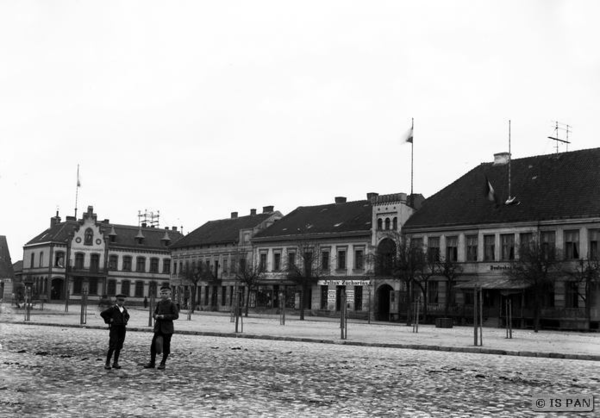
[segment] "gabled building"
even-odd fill
[[[146,223],[138,226],[111,224],[108,219],[99,222],[90,205],[80,220],[69,216],[62,222],[58,214],[50,219],[50,227],[31,240],[24,247],[23,262],[23,279],[26,285],[31,287],[33,298],[52,300],[79,299],[85,294],[90,302],[98,301],[104,297],[113,297],[118,293],[129,295],[129,303],[142,303],[160,284],[169,282],[171,269],[171,260],[169,246],[183,237],[176,229],[147,227]]]
[[[193,298],[197,308],[208,310],[219,310],[226,311],[230,309],[234,296],[234,288],[238,285],[236,278],[240,261],[250,259],[252,252],[252,238],[261,231],[269,227],[279,220],[283,216],[279,211],[275,211],[273,206],[264,206],[262,213],[257,213],[256,209],[251,209],[250,214],[246,216],[238,216],[238,212],[232,212],[230,218],[210,221],[196,229],[174,244],[170,248],[174,266],[171,277],[171,282],[178,291],[176,296],[181,306],[186,307],[192,298],[192,292],[196,292]],[[191,274],[197,274],[196,279],[192,278]]]
[[[461,267],[462,273],[451,292],[452,300],[445,300],[447,281],[442,275],[433,279],[440,296],[435,303],[430,302],[429,311],[433,313],[447,302],[452,305],[452,316],[472,318],[473,288],[483,288],[484,313],[489,325],[502,325],[506,318],[506,301],[510,300],[516,325],[530,326],[532,321],[532,297],[528,284],[512,281],[506,271],[518,260],[519,246],[535,241],[546,247],[555,249],[561,258],[562,272],[558,273],[553,288],[546,293],[542,313],[542,326],[566,328],[597,328],[600,320],[600,288],[596,281],[587,294],[585,284],[574,279],[572,273],[580,262],[600,258],[600,148],[591,149],[510,160],[508,153],[495,154],[495,161],[479,165],[425,201],[421,209],[408,219],[403,229],[408,238],[423,245],[432,256],[454,262]],[[586,308],[589,308],[590,318],[586,318]]]
[[[11,302],[13,297],[15,281],[15,276],[14,272],[7,240],[6,236],[0,235],[0,300],[8,302]]]

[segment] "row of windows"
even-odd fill
[[[90,254],[90,271],[99,271],[100,267],[100,254]],[[133,271],[133,256],[123,256],[121,271]],[[135,258],[135,272],[146,272],[146,257],[138,257]],[[84,269],[85,254],[83,253],[75,253],[75,269]],[[149,271],[151,273],[159,273],[160,258],[150,258]],[[118,270],[119,256],[115,255],[110,255],[109,257],[108,270]],[[162,259],[162,274],[170,274],[170,259]]]
[[[517,234],[499,234],[499,250],[496,249],[497,241],[495,234],[483,235],[483,261],[510,261],[515,259],[515,250],[516,244],[515,239]],[[579,230],[565,230],[563,234],[564,260],[577,260],[581,258]],[[464,243],[465,247],[464,261],[478,261],[479,235],[466,235]],[[428,237],[427,246],[427,253],[430,261],[439,261],[441,257],[440,236]],[[458,236],[447,236],[445,250],[445,260],[452,261],[458,261]],[[589,241],[588,252],[590,258],[599,258],[600,254],[599,250],[600,230],[588,230]],[[540,243],[543,248],[554,248],[556,241],[556,231],[541,231],[540,236]],[[520,245],[526,245],[534,241],[535,235],[529,232],[518,234]],[[423,238],[413,238],[412,245],[423,246]]]
[[[144,291],[145,281],[138,281],[132,282],[124,279],[121,283],[121,289],[117,292],[117,280],[108,280],[106,292],[107,296],[114,296],[118,293],[121,293],[127,296],[141,297],[145,296]],[[87,286],[84,286],[84,279],[80,277],[75,277],[73,285],[73,294],[77,295],[81,294],[85,289],[89,295],[98,295],[99,286],[99,282],[97,278],[87,278]],[[152,294],[157,295],[158,286],[157,282],[151,282],[148,284],[149,290],[148,294]],[[170,283],[166,282],[162,283],[167,285]]]
[[[320,250],[320,260],[313,260],[314,254],[309,251],[298,253],[291,251],[287,251],[287,266],[282,266],[282,252],[274,252],[272,258],[271,271],[276,272],[284,270],[290,270],[292,266],[304,265],[305,267],[310,266],[310,268],[317,267],[324,271],[328,271],[332,268],[332,263],[330,251]],[[347,249],[338,249],[336,259],[334,260],[335,270],[347,270]],[[353,269],[360,270],[364,269],[365,260],[364,249],[354,249],[354,258]],[[259,262],[259,271],[267,271],[267,258],[268,254],[265,252],[261,252]]]
[[[312,260],[313,256],[312,252],[299,253],[295,251],[287,251],[287,264],[284,265],[281,252],[274,252],[272,256],[271,272],[289,271],[292,266],[297,266],[301,264],[305,266],[317,267],[328,272],[332,267],[332,263],[330,251],[320,251],[320,260]],[[202,261],[198,260],[190,263],[181,261],[174,264],[174,274],[177,274],[177,270],[183,273],[186,269],[190,268],[193,272],[201,263],[205,264],[204,271],[210,272],[217,278],[221,266],[217,260],[211,265],[209,260]],[[347,270],[347,250],[343,249],[338,249],[334,265],[337,270]],[[365,258],[364,249],[356,249],[354,253],[353,268],[357,270],[364,270]],[[238,261],[231,259],[231,270],[239,269],[239,271],[243,271],[247,265],[247,260],[243,258]],[[267,271],[267,260],[268,254],[262,251],[259,256],[259,271],[263,272]],[[226,259],[222,266],[222,273],[227,273],[228,269],[228,264]]]

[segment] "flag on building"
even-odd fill
[[[403,135],[402,139],[402,143],[413,143],[413,127],[412,127]]]
[[[78,164],[77,171],[77,187],[81,187],[81,185],[79,173],[79,166]]]
[[[495,191],[486,175],[485,182],[485,196],[489,201],[493,202],[498,203],[498,199],[495,193]]]

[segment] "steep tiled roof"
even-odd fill
[[[305,207],[299,207],[278,221],[270,227],[256,235],[253,240],[258,241],[265,241],[282,238],[321,234],[339,234],[362,233],[370,233],[372,221],[372,208],[369,200]]]
[[[7,241],[6,236],[0,235],[0,278],[14,278],[14,274],[13,267]]]
[[[273,215],[275,213],[272,212],[225,219],[210,221],[188,234],[175,244],[170,247],[173,249],[199,246],[204,245],[213,245],[238,242],[240,230],[245,229],[252,229],[256,227]]]
[[[521,203],[517,205],[505,205],[508,195],[508,183],[509,165],[494,165],[490,163],[481,164],[448,186],[424,201],[422,208],[413,215],[404,225],[404,230],[409,233],[411,228],[487,224],[526,221],[537,221],[600,216],[600,148],[515,159],[510,163],[511,185],[511,195]],[[485,198],[486,176],[494,189],[500,204],[496,205]]]
[[[180,232],[158,228],[140,227],[134,226],[103,223],[102,228],[106,234],[110,233],[112,229],[116,234],[114,243],[108,244],[112,247],[149,248],[159,248],[164,247],[162,240],[166,233],[170,239],[171,245],[184,237]],[[69,220],[52,226],[28,242],[26,246],[50,242],[61,243],[65,243],[70,235],[76,228],[80,224],[76,221]],[[141,230],[144,237],[143,245],[137,244],[135,238]]]

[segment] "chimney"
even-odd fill
[[[231,212],[231,219],[236,219],[238,216],[238,212]]]
[[[510,153],[506,152],[500,152],[502,153],[498,153],[494,154],[494,160],[493,164],[494,166],[501,165],[507,165],[510,159]]]
[[[345,197],[337,196],[339,197],[335,197],[335,203],[338,204],[342,203],[346,203],[346,197]]]
[[[164,230],[167,230],[168,232],[169,228],[168,226],[164,228],[166,229]]]
[[[109,222],[110,224],[109,219],[105,219],[101,222],[104,224],[109,224]]]
[[[56,213],[56,216],[51,218],[50,221],[50,227],[52,227],[60,223],[61,221],[58,210]]]
[[[251,208],[250,213],[251,216],[256,215],[256,209],[252,209]]]
[[[374,192],[370,192],[368,193],[367,194],[367,200],[369,200],[369,201],[374,198],[378,196],[378,193]]]
[[[146,228],[147,227],[147,223],[145,222],[144,221],[141,225],[142,228]]]
[[[176,231],[175,232],[177,231],[177,226],[172,226],[172,231]]]
[[[263,209],[263,213],[270,213],[274,211],[274,206],[264,206]]]

